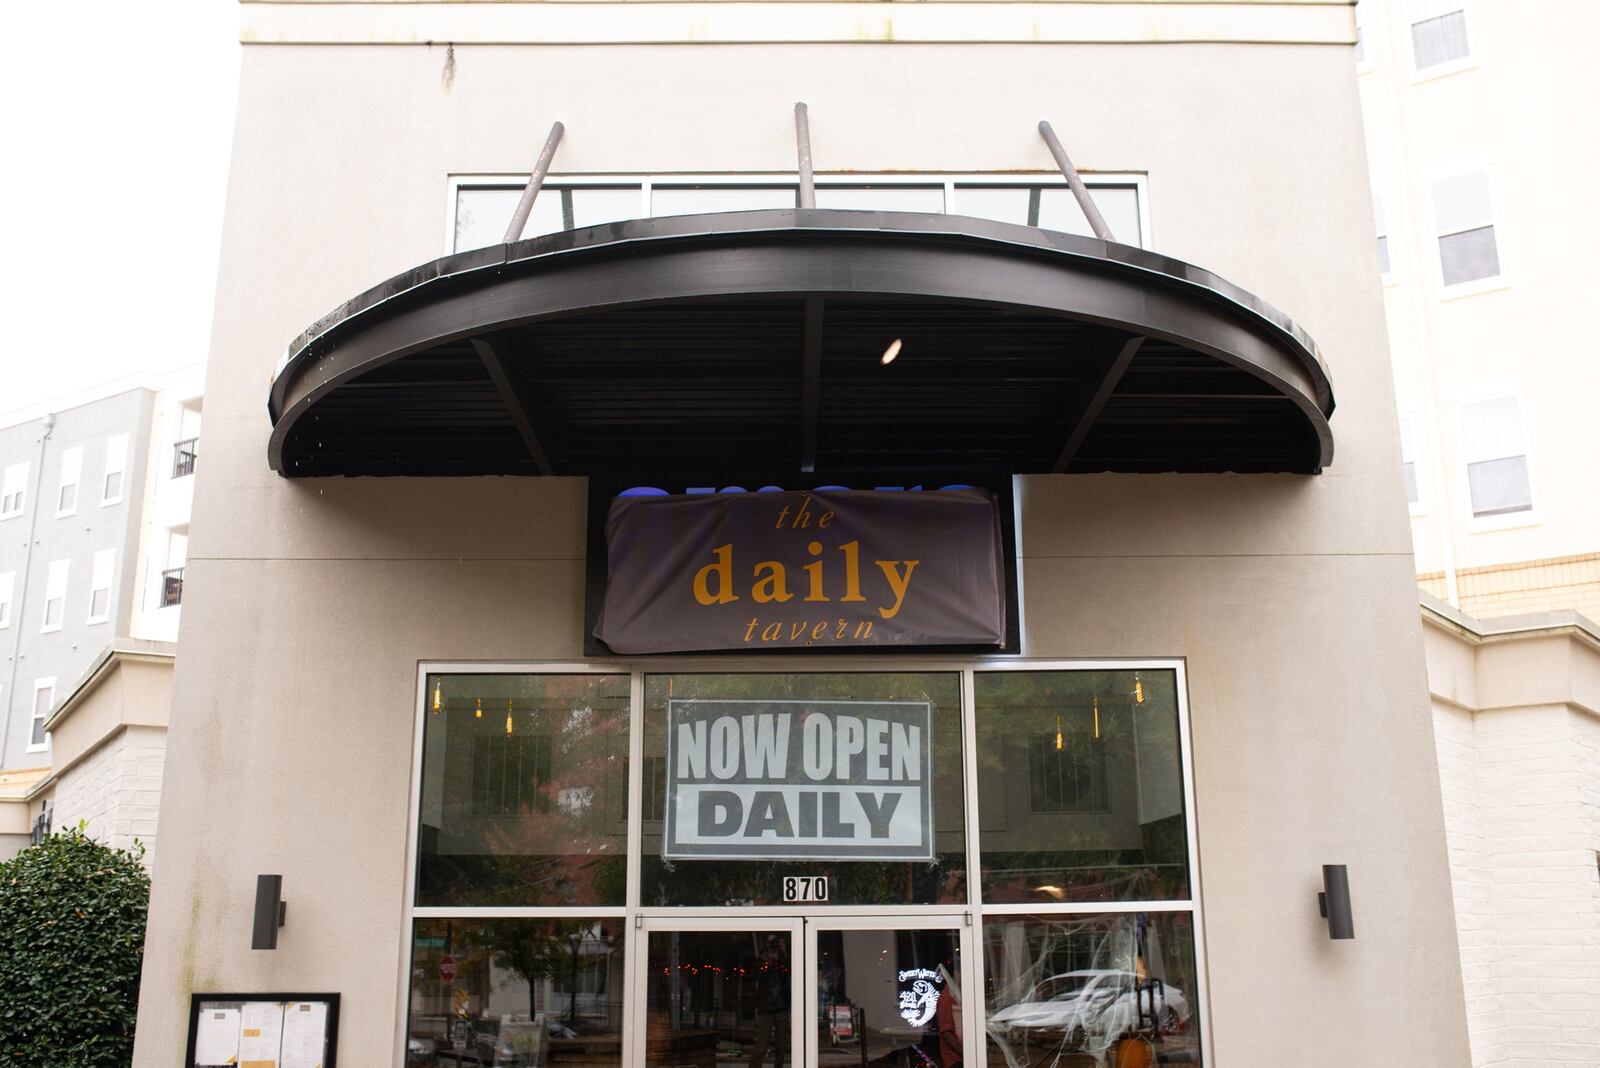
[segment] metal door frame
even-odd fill
[[[791,939],[791,1065],[804,1064],[803,1008],[802,988],[807,974],[805,920],[794,916],[713,916],[639,915],[629,933],[631,941],[625,966],[635,1009],[629,1016],[624,1039],[624,1065],[642,1065],[646,1064],[648,1016],[648,935],[654,932],[717,932],[745,933],[770,931],[788,933]]]
[[[817,940],[820,931],[881,930],[951,930],[957,932],[961,960],[960,979],[960,1003],[962,1007],[962,1056],[964,1065],[975,1065],[977,1050],[974,1026],[980,1016],[975,1010],[982,992],[977,987],[972,912],[921,912],[912,907],[897,906],[893,912],[879,911],[869,914],[812,913],[804,920],[804,1002],[805,1016],[804,1053],[806,1066],[817,1066],[820,1053],[818,1027],[820,1008]]]

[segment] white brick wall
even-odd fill
[[[124,730],[61,776],[56,787],[52,826],[58,830],[76,826],[80,820],[87,821],[87,834],[117,848],[131,848],[136,838],[146,846],[146,865],[152,863],[157,833],[157,819],[166,741],[163,729],[138,727]]]
[[[1499,709],[1473,713],[1438,702],[1434,718],[1474,1068],[1504,1065],[1600,1065],[1600,875],[1595,862],[1600,843],[1600,719],[1564,706]]]

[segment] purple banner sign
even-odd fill
[[[968,489],[910,493],[835,490],[678,496],[619,497],[612,502],[606,525],[608,572],[602,615],[594,633],[618,654],[730,650],[786,650],[855,646],[1001,646],[1006,632],[999,514],[992,493]]]

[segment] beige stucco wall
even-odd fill
[[[1336,463],[1323,477],[1035,477],[1022,481],[1026,652],[1030,655],[1188,657],[1211,1030],[1221,1065],[1275,1065],[1289,1040],[1301,1065],[1466,1063],[1466,1030],[1402,492],[1354,79],[1345,47],[1232,45],[853,45],[700,47],[247,47],[206,404],[208,475],[196,501],[164,809],[135,1065],[150,1068],[179,1060],[190,990],[341,990],[341,1060],[395,1063],[416,663],[423,659],[567,659],[581,656],[584,482],[572,479],[282,480],[266,468],[265,388],[284,344],[310,321],[374,281],[441,254],[448,174],[525,171],[550,120],[567,123],[558,171],[782,171],[793,167],[792,102],[808,101],[819,169],[1049,169],[1034,124],[1053,117],[1080,167],[1148,172],[1153,248],[1209,267],[1292,313],[1328,353],[1339,401]],[[1321,863],[1350,864],[1358,939],[1331,943],[1315,908]],[[290,917],[274,953],[248,951],[254,874],[281,871]]]

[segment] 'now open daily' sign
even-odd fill
[[[917,701],[669,700],[665,855],[670,858],[890,860],[932,859],[930,704]]]

